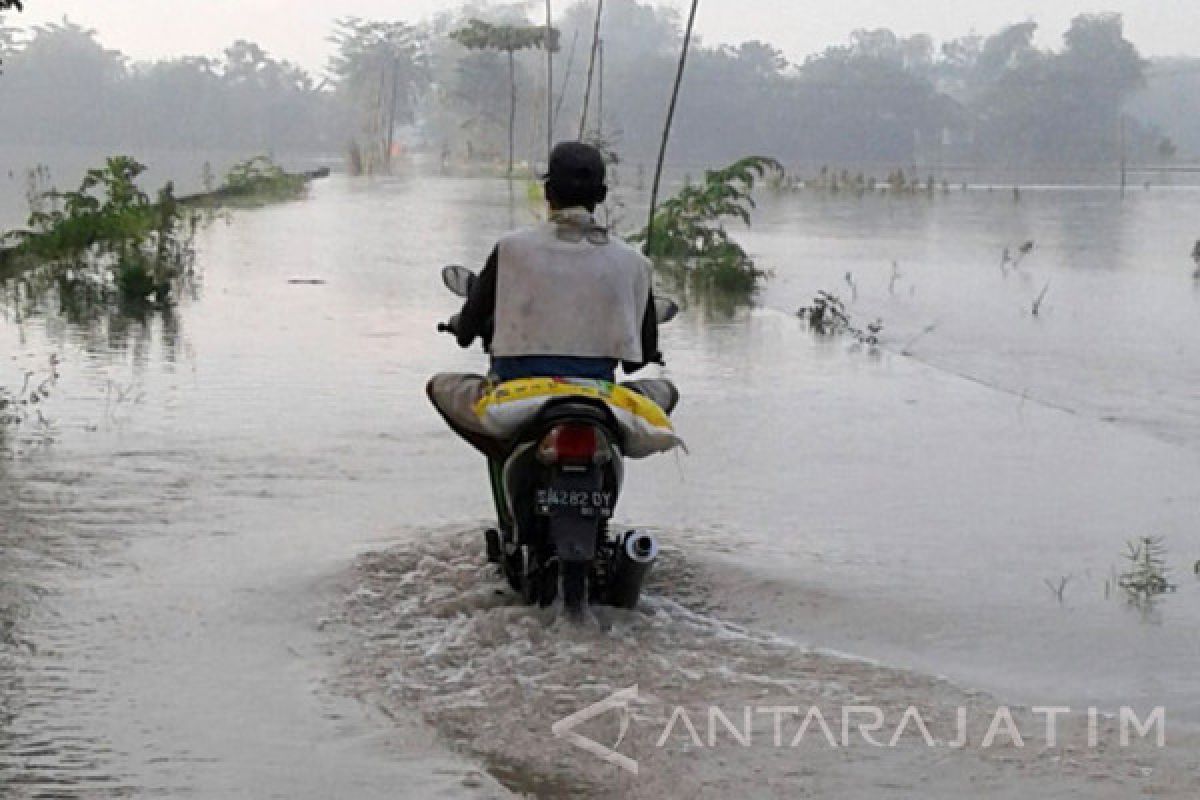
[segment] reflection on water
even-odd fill
[[[1127,538],[1163,534],[1180,561],[1200,558],[1196,531],[1200,320],[1185,247],[1200,193],[1153,192],[1119,203],[1106,193],[1029,191],[1017,205],[1000,192],[904,199],[767,197],[747,241],[758,262],[776,270],[756,309],[691,302],[663,334],[669,374],[684,390],[677,420],[693,454],[638,462],[621,514],[672,531],[672,546],[737,563],[759,579],[724,588],[732,611],[800,638],[910,664],[1017,695],[1057,702],[1163,700],[1198,719],[1195,630],[1200,608],[1189,580],[1161,604],[1161,625],[1145,626],[1102,592]],[[480,264],[503,229],[530,216],[503,182],[409,177],[367,181],[331,178],[307,202],[239,214],[197,237],[204,287],[173,310],[136,316],[64,302],[55,289],[7,288],[0,367],[59,354],[62,379],[48,411],[58,432],[54,446],[0,468],[0,778],[33,794],[79,796],[149,791],[244,797],[257,780],[285,781],[290,797],[321,797],[335,779],[394,782],[396,764],[363,764],[320,749],[332,726],[297,666],[314,582],[385,536],[413,537],[487,515],[482,469],[425,405],[422,383],[434,371],[479,369],[480,355],[460,351],[433,329],[456,305],[436,278],[443,263]],[[891,349],[937,323],[911,346],[915,359],[847,354],[845,342],[814,340],[791,314],[819,289],[840,289],[849,271],[860,293],[851,313],[883,318]],[[1001,274],[1001,249],[1035,240],[1021,273]],[[1045,580],[1072,575],[1062,607],[1045,589]],[[1045,312],[1033,319],[1027,306],[1049,280]],[[795,597],[818,589],[827,600],[818,613]],[[324,279],[322,285],[289,285],[296,277]]]
[[[153,343],[162,348],[166,361],[176,361],[180,341],[181,314],[177,308],[156,309],[144,304],[115,303],[111,292],[89,291],[86,286],[66,284],[49,276],[48,271],[34,270],[0,284],[0,299],[5,317],[19,335],[23,335],[25,326],[31,323],[51,342],[78,347],[93,355],[106,357],[128,351],[142,351]],[[199,285],[191,279],[182,289],[185,303],[195,302],[200,292]]]

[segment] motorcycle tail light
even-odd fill
[[[544,463],[585,463],[600,462],[607,455],[607,442],[602,432],[589,425],[569,424],[562,424],[554,427],[544,436],[538,446],[537,458]]]

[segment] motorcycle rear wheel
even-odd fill
[[[543,562],[536,554],[530,550],[526,549],[525,564],[522,580],[522,592],[527,603],[544,607],[550,606],[556,598],[559,572],[559,563],[557,559],[550,559]]]
[[[590,564],[586,562],[564,562],[561,568],[562,577],[564,606],[569,613],[577,614],[581,612],[586,600],[588,576]]]
[[[525,558],[523,548],[512,546],[512,533],[505,532],[501,537],[499,563],[504,576],[511,589],[519,594],[523,593]],[[507,552],[511,546],[513,552]]]

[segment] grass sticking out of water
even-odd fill
[[[862,327],[853,322],[841,298],[830,292],[822,290],[818,292],[810,305],[800,308],[796,315],[807,321],[811,331],[821,336],[851,335],[859,344],[876,348],[879,344],[879,336],[883,328],[882,320],[876,320]]]
[[[1132,603],[1141,607],[1149,606],[1156,597],[1175,590],[1175,586],[1167,579],[1166,553],[1165,540],[1161,537],[1144,536],[1127,543],[1127,551],[1124,556],[1129,565],[1127,570],[1118,576],[1117,583]]]
[[[24,369],[19,385],[12,389],[0,384],[0,455],[15,455],[21,448],[21,441],[14,441],[8,436],[9,432],[26,428],[25,443],[42,441],[52,435],[52,424],[42,411],[44,402],[50,397],[59,377],[57,355],[51,355],[45,370]]]

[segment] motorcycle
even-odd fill
[[[610,407],[601,399],[579,396],[550,398],[526,424],[505,441],[499,469],[493,471],[492,490],[500,526],[484,532],[488,560],[499,565],[509,585],[530,604],[551,606],[560,591],[566,611],[578,614],[587,603],[634,609],[646,578],[658,558],[659,544],[652,534],[632,529],[616,535],[608,530],[622,486],[624,474],[621,430]],[[648,396],[669,414],[679,397],[674,387],[666,380],[646,380],[623,385]],[[476,276],[463,266],[447,266],[441,274],[446,287],[461,298],[468,296]],[[657,321],[664,324],[675,317],[679,308],[672,300],[653,297]],[[440,332],[455,333],[456,317],[438,326]]]

